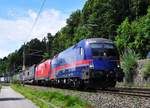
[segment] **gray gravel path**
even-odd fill
[[[0,92],[0,108],[40,108],[38,107],[29,100],[25,99],[25,97],[18,93],[17,93],[8,86],[3,86]]]

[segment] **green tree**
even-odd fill
[[[129,22],[128,18],[119,26],[117,30],[117,34],[116,41],[115,41],[120,51],[121,52],[128,48],[134,49],[136,52],[137,53],[141,55],[141,57],[145,57],[147,53],[150,49],[150,12],[149,9],[147,15],[140,18],[131,22]]]
[[[116,43],[116,44],[118,47],[120,51],[120,52],[124,51],[124,49],[132,48],[131,44],[129,43],[132,43],[134,40],[134,36],[133,36],[131,24],[130,25],[129,20],[127,17],[119,27],[117,30]]]

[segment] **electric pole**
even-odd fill
[[[25,68],[26,59],[25,56],[26,58],[25,53],[25,44],[24,42],[23,51],[23,62],[22,73],[22,77],[20,76],[22,79],[22,83],[24,86],[24,80],[25,70],[26,66]]]
[[[26,67],[25,66],[26,61],[25,54],[25,44],[24,42],[23,51],[23,65],[22,70],[24,71]]]

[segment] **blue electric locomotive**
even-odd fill
[[[118,51],[113,42],[107,39],[101,38],[92,38],[90,39],[85,39],[81,41],[75,45],[62,52],[53,58],[51,65],[51,75],[54,76],[52,80],[56,83],[60,85],[69,85],[75,87],[83,86],[83,85],[95,87],[114,87],[116,83],[116,81],[122,81],[123,77],[123,73],[119,66],[120,64]]]

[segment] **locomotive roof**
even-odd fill
[[[113,41],[109,40],[110,39],[100,38],[88,38],[90,39],[86,39],[79,41],[81,42],[85,41],[89,43],[94,43],[92,42],[96,43],[94,42],[99,43],[108,43],[113,44]],[[55,58],[60,55],[63,54],[67,53],[69,51],[73,48],[74,48],[75,45],[72,46],[65,50],[54,56],[54,58]]]
[[[47,60],[43,60],[38,64],[36,65],[39,66],[41,64],[51,61],[51,59],[45,59]],[[32,67],[32,66],[31,65],[31,67]]]
[[[114,42],[108,39],[102,38],[91,38],[89,39],[85,39],[90,43],[94,42],[103,43],[112,43]]]

